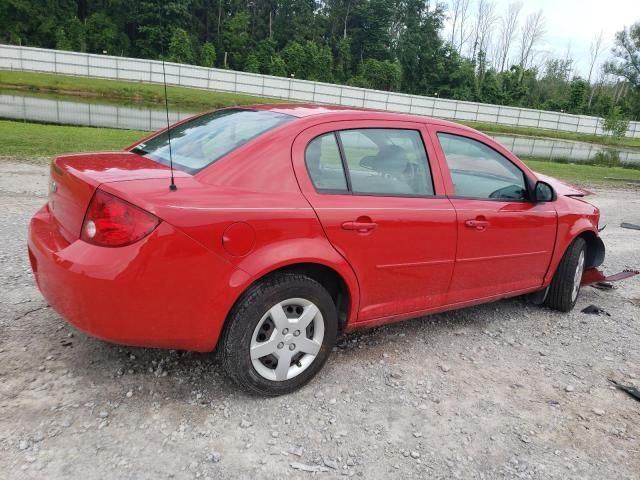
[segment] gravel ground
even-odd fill
[[[212,478],[330,478],[352,476],[369,479],[388,478],[593,478],[638,479],[640,474],[640,403],[608,385],[609,378],[640,387],[640,277],[620,283],[613,292],[584,288],[573,313],[561,314],[514,299],[423,318],[344,337],[322,372],[310,384],[295,394],[270,400],[246,396],[227,380],[212,355],[113,346],[88,337],[70,327],[46,305],[33,283],[26,254],[26,226],[31,215],[44,201],[47,180],[46,167],[4,160],[0,162],[0,364],[0,470],[4,478]],[[608,272],[640,266],[640,232],[619,228],[620,221],[640,223],[640,193],[636,190],[598,188],[593,199],[610,225],[602,234],[608,249],[606,265]],[[586,315],[579,311],[591,303],[604,308],[610,315]]]

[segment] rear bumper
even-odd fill
[[[29,226],[28,245],[30,261],[38,287],[49,304],[66,320],[84,332],[107,341],[128,345],[210,351],[215,347],[227,313],[239,293],[234,285],[245,284],[247,275],[166,222],[162,222],[152,234],[135,244],[118,248],[109,248],[94,246],[80,240],[69,242],[61,234],[46,205],[45,206],[34,215]]]

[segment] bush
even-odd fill
[[[180,63],[194,64],[194,57],[195,57],[190,38],[188,34],[184,29],[176,28],[173,32],[169,46],[168,59],[173,62]]]
[[[244,70],[245,72],[254,73],[259,73],[260,71],[260,67],[259,62],[257,56],[253,53],[249,53],[247,56],[245,63]]]
[[[206,67],[214,67],[216,60],[216,51],[214,45],[207,41],[203,46],[200,61],[200,65]]]
[[[603,130],[612,137],[619,138],[624,137],[628,129],[629,122],[623,115],[619,106],[613,106],[603,121]]]

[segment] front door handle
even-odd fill
[[[374,229],[378,225],[374,222],[353,221],[343,222],[341,227],[345,230],[352,230],[360,232],[365,233]]]
[[[486,229],[489,225],[489,222],[485,220],[475,219],[469,219],[464,222],[465,226],[469,228],[474,228],[478,230],[482,230]]]

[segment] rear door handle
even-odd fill
[[[466,220],[464,223],[466,227],[470,228],[474,228],[478,230],[483,230],[489,226],[489,222],[485,220],[469,219],[471,220]]]
[[[367,232],[373,230],[378,225],[374,222],[349,221],[342,223],[342,228],[345,230],[352,230],[360,232]]]

